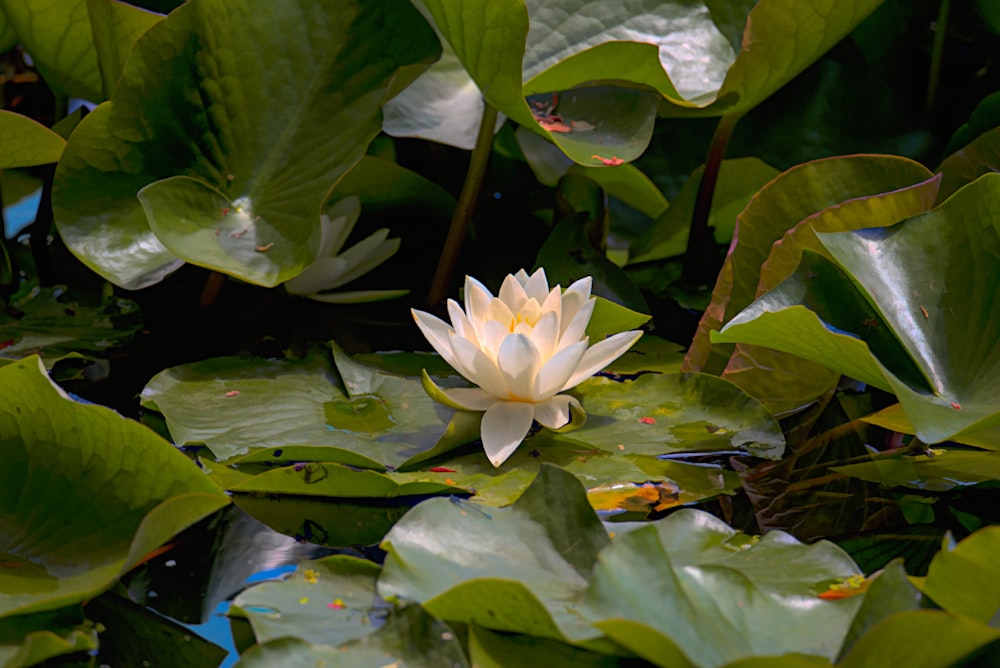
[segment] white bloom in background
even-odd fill
[[[430,314],[414,310],[413,315],[421,331],[441,357],[478,388],[440,389],[424,372],[425,388],[438,400],[463,410],[485,411],[480,430],[486,453],[493,466],[500,466],[524,440],[534,420],[551,430],[566,427],[573,413],[585,415],[577,398],[559,392],[575,387],[624,353],[643,333],[636,330],[616,334],[591,346],[585,332],[597,300],[591,297],[592,277],[582,278],[563,292],[558,285],[550,289],[543,268],[529,276],[523,269],[505,278],[497,298],[475,278],[465,278],[465,311],[452,299],[447,304],[451,325]]]
[[[408,290],[353,291],[332,293],[326,292],[351,282],[383,263],[398,251],[401,242],[399,238],[388,239],[389,228],[382,228],[341,253],[342,247],[351,233],[360,215],[360,200],[356,197],[349,197],[339,201],[321,216],[321,228],[320,247],[315,261],[300,274],[284,283],[289,293],[328,303],[351,303],[383,300],[404,295]]]

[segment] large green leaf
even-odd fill
[[[124,68],[124,64],[135,43],[141,35],[163,18],[163,16],[117,0],[86,0],[101,77],[105,99],[110,98]]]
[[[179,444],[205,444],[220,461],[250,453],[241,463],[289,463],[303,461],[336,462],[373,469],[393,468],[425,460],[477,437],[479,416],[443,407],[426,395],[419,378],[396,375],[353,360],[335,347],[333,368],[326,353],[315,352],[300,362],[246,358],[219,358],[168,369],[155,376],[142,392],[142,404],[163,413],[172,437]],[[343,388],[335,379],[335,372],[344,382]]]
[[[95,102],[103,101],[101,81],[86,0],[64,0],[60,2],[45,0],[0,0],[0,7],[49,86],[62,95],[82,98]]]
[[[744,345],[734,348],[710,344],[709,332],[723,325],[795,267],[803,248],[821,249],[813,231],[834,231],[892,224],[930,208],[938,184],[927,169],[912,160],[889,156],[852,156],[814,161],[788,170],[761,189],[737,218],[735,238],[683,368],[721,374],[761,399],[777,415],[803,407],[832,388],[837,379],[837,374],[798,358]]]
[[[523,496],[512,507],[482,510],[465,503],[433,498],[417,506],[389,532],[382,546],[388,553],[378,588],[380,595],[418,602],[432,614],[444,620],[471,623],[494,630],[512,631],[559,640],[587,641],[602,635],[587,623],[568,604],[584,592],[599,550],[609,544],[608,535],[588,504],[582,488],[573,476],[554,466],[545,466]]]
[[[0,109],[0,169],[40,165],[58,162],[66,142],[62,137],[34,120],[20,114]]]
[[[110,104],[98,108],[78,126],[57,171],[53,199],[57,225],[68,246],[89,266],[118,285],[134,289],[154,283],[185,261],[228,272],[254,283],[271,286],[297,275],[314,260],[319,241],[319,212],[330,189],[361,157],[380,128],[380,104],[412,79],[440,51],[432,32],[407,1],[296,0],[276,6],[262,0],[195,0],[177,9],[142,35],[129,57]]]
[[[948,156],[937,168],[943,178],[939,200],[942,201],[949,197],[962,187],[985,174],[1000,171],[1000,127],[995,127],[978,136],[969,143]]]
[[[838,668],[867,668],[873,666],[904,665],[913,668],[938,668],[942,666],[963,665],[963,660],[974,655],[978,650],[1000,638],[1000,631],[966,618],[950,615],[941,611],[915,610],[901,612],[885,619],[859,640],[843,660],[837,664]]]
[[[144,427],[105,408],[74,403],[47,379],[37,356],[0,367],[0,441],[5,463],[0,472],[0,555],[9,566],[0,571],[0,616],[56,609],[91,597],[110,587],[122,571],[187,526],[229,502],[224,494],[182,454]]]
[[[54,611],[10,617],[0,620],[0,665],[4,668],[26,668],[40,664],[55,657],[94,650],[98,647],[97,630],[92,623],[84,621],[79,605]]]
[[[758,541],[734,530],[718,519],[702,511],[682,510],[651,526],[625,534],[600,553],[593,580],[579,611],[612,639],[659,666],[690,665],[706,667],[719,666],[741,658],[797,653],[834,659],[860,602],[857,598],[827,602],[817,597],[833,582],[859,573],[848,554],[826,541],[807,546],[782,532],[770,532]]]
[[[983,623],[993,624],[1000,609],[1000,574],[996,558],[1000,545],[1000,527],[990,526],[977,531],[956,545],[950,545],[950,537],[931,563],[922,591],[942,608],[954,614],[966,616]]]
[[[798,272],[734,318],[714,339],[725,342],[746,342],[791,352],[895,393],[923,442],[931,443],[998,427],[1000,416],[995,399],[1000,391],[1000,350],[992,333],[1000,329],[1000,310],[995,308],[992,286],[1000,277],[1000,176],[989,174],[962,189],[940,207],[893,227],[823,235],[819,239],[843,270],[818,255],[805,256]]]

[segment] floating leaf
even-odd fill
[[[75,403],[47,379],[37,356],[0,368],[0,429],[5,465],[0,471],[0,523],[6,528],[0,535],[0,558],[9,565],[0,571],[0,616],[50,610],[85,600],[109,588],[124,570],[187,526],[229,502],[226,496],[179,452],[143,426],[102,407]]]
[[[851,559],[840,549],[825,541],[807,547],[783,532],[771,532],[759,540],[736,532],[715,517],[700,511],[682,510],[648,527],[626,533],[602,551],[579,612],[615,641],[658,666],[691,665],[710,667],[753,656],[764,657],[792,653],[834,658],[860,602],[858,598],[824,602],[817,596],[829,582],[859,573]],[[775,568],[775,564],[795,565],[788,568]]]
[[[315,352],[299,362],[242,358],[220,358],[168,369],[155,376],[142,392],[142,404],[164,414],[172,437],[179,444],[205,444],[220,461],[251,453],[239,463],[285,463],[297,461],[336,462],[373,469],[411,465],[435,456],[475,438],[478,433],[478,414],[456,412],[433,401],[422,388],[419,378],[396,375],[356,362],[335,348],[334,353],[335,370],[344,381],[344,390],[334,379],[334,370],[326,353]],[[235,390],[239,395],[225,396]]]

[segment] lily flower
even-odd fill
[[[332,293],[326,292],[346,284],[367,273],[387,260],[398,251],[401,242],[399,238],[388,239],[389,228],[381,228],[346,250],[341,252],[360,215],[360,200],[356,197],[349,197],[339,201],[321,216],[321,228],[320,247],[315,261],[300,274],[284,283],[289,293],[328,303],[354,303],[384,300],[407,294],[408,290],[383,290],[351,291]]]
[[[479,387],[442,389],[424,372],[424,388],[433,398],[454,408],[473,411],[485,411],[480,427],[484,449],[492,465],[499,467],[521,444],[535,421],[552,430],[566,429],[572,418],[574,429],[586,416],[577,398],[561,393],[581,383],[624,353],[643,333],[637,330],[616,334],[591,346],[585,332],[597,300],[591,296],[592,277],[581,278],[564,291],[557,285],[550,289],[543,268],[529,276],[523,269],[505,278],[497,298],[477,280],[466,276],[463,308],[452,299],[447,304],[451,325],[430,314],[413,309],[415,322],[433,347],[458,373]]]

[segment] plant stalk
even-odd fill
[[[493,141],[494,129],[498,113],[496,108],[484,101],[484,108],[476,143],[472,153],[468,170],[451,222],[427,298],[429,306],[434,306],[443,302],[449,293],[449,287],[457,265],[458,257],[479,198],[485,176]]]
[[[737,123],[742,116],[742,112],[721,117],[712,138],[704,169],[699,186],[693,212],[681,278],[682,285],[694,289],[712,285],[721,267],[721,262],[708,224],[715,187],[728,142]]]
[[[925,113],[928,119],[931,117],[935,104],[941,69],[950,8],[951,0],[941,0],[937,19],[930,66],[925,104]]]

